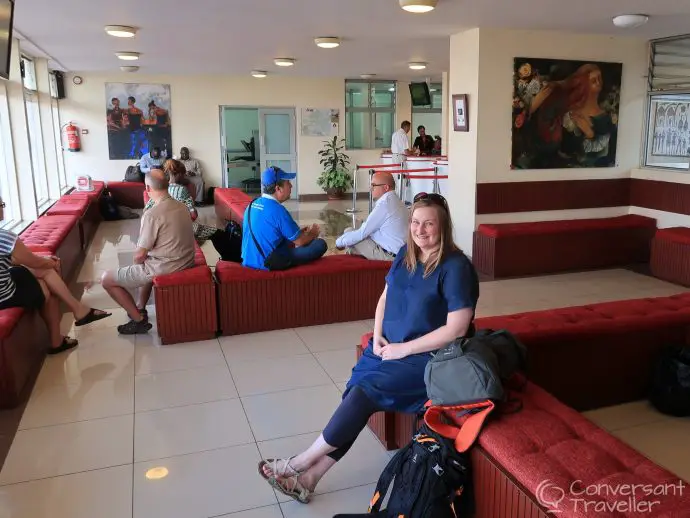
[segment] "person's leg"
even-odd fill
[[[51,347],[47,353],[53,354],[65,351],[73,348],[79,343],[75,340],[63,336],[61,332],[60,325],[61,317],[59,304],[59,300],[56,296],[52,295],[48,286],[43,280],[39,279],[38,281],[44,296],[44,303],[40,310],[41,316],[45,323],[49,333]]]
[[[367,238],[362,241],[354,245],[351,249],[353,254],[360,255],[370,260],[376,260],[393,261],[395,257],[387,253],[386,251],[370,238]]]
[[[290,253],[292,257],[293,263],[296,266],[306,264],[322,257],[326,252],[328,247],[326,241],[320,238],[315,239],[307,245],[290,249],[288,253]]]
[[[116,271],[106,271],[101,278],[101,284],[106,291],[119,305],[125,309],[131,320],[127,323],[118,327],[118,331],[122,334],[135,334],[148,332],[152,326],[140,312],[132,296],[126,288],[128,287],[135,289],[150,283],[150,280],[146,278],[142,265],[133,265],[133,266],[122,268]]]
[[[71,312],[73,313],[76,320],[81,319],[89,313],[90,308],[79,301],[74,297],[60,276],[55,270],[49,269],[31,269],[30,271],[40,280],[47,285],[48,290],[67,305]]]
[[[204,182],[202,178],[198,176],[194,176],[192,177],[188,177],[190,183],[194,184],[196,190],[195,199],[194,201],[198,203],[204,203]]]
[[[153,285],[151,282],[140,288],[138,295],[137,306],[141,313],[142,311],[146,312],[146,307],[151,295]]]

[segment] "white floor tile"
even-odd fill
[[[219,366],[193,369],[181,371],[175,371],[144,375],[135,377],[135,408],[136,412],[148,411],[236,398],[238,394],[227,366]]]
[[[0,517],[14,518],[132,518],[132,466],[128,465],[8,486],[0,487]]]
[[[26,429],[54,425],[129,414],[134,413],[134,381],[133,377],[114,380],[92,381],[83,381],[77,384],[63,385],[51,385],[35,389],[28,403],[19,426],[20,429]]]
[[[169,518],[209,518],[275,504],[276,498],[270,485],[258,475],[257,467],[260,457],[255,443],[230,448],[135,464],[134,469],[134,518],[164,517]],[[147,479],[146,473],[154,468],[165,468],[168,476],[158,479]]]
[[[216,339],[204,341],[160,346],[138,345],[139,339],[137,338],[135,369],[135,373],[139,375],[162,372],[191,369],[201,367],[224,366],[226,362]]]
[[[390,459],[383,447],[366,428],[360,435],[351,450],[326,474],[317,487],[316,494],[323,494],[374,483],[378,481],[380,475]],[[258,443],[259,448],[262,458],[286,458],[306,450],[318,436],[318,433],[313,433]],[[292,499],[277,491],[276,495],[280,502],[287,502]]]
[[[250,424],[257,441],[262,441],[321,431],[326,425],[332,414],[339,404],[342,396],[334,384],[325,386],[306,388],[243,398],[242,399]]]
[[[236,399],[141,413],[136,414],[134,431],[134,458],[136,462],[187,454],[249,443],[254,440],[240,401]]]
[[[276,359],[246,362],[241,362],[230,364],[230,369],[240,396],[248,396],[312,386],[326,385],[332,382],[328,375],[311,354]]]
[[[83,328],[75,328],[71,334],[78,339],[79,343],[78,350],[83,351],[92,348],[111,347],[123,349],[133,349],[135,342],[135,336],[121,335],[114,332],[112,328],[103,328],[91,330],[85,327]]]
[[[9,484],[127,464],[131,464],[133,456],[132,445],[133,415],[118,417],[19,431],[11,447],[0,476],[0,484]]]
[[[342,382],[344,383],[336,383],[337,388],[338,388],[341,393],[344,393],[345,390],[347,385],[347,382]]]
[[[356,351],[354,346],[343,350],[329,351],[313,353],[319,363],[326,371],[333,381],[337,383],[347,382],[351,376],[352,370],[356,362]]]
[[[294,330],[304,341],[312,352],[326,351],[344,349],[351,349],[354,351],[355,346],[360,342],[362,335],[370,331],[369,327],[361,321],[349,322],[298,328]]]
[[[274,505],[241,512],[224,515],[217,518],[283,518],[283,515],[280,509],[279,505]]]
[[[280,504],[285,518],[322,518],[331,517],[337,514],[344,513],[366,513],[371,499],[374,493],[376,485],[374,484],[316,496],[307,506],[295,501]]]
[[[309,353],[308,349],[293,329],[280,330],[241,335],[220,337],[220,342],[224,353],[230,365],[239,362],[280,358]]]
[[[584,412],[583,415],[602,428],[608,431],[618,430],[655,422],[662,421],[669,418],[655,409],[647,400],[643,400]]]

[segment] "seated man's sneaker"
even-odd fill
[[[131,320],[125,324],[121,325],[117,327],[119,333],[126,335],[141,334],[145,334],[154,326],[145,319],[138,322]]]

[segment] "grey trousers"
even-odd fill
[[[186,176],[190,183],[194,184],[196,191],[195,202],[203,202],[205,197],[204,188],[204,182],[202,177],[198,176]]]
[[[353,246],[346,249],[346,253],[350,255],[360,255],[370,260],[376,260],[393,261],[396,257],[384,249],[370,238],[367,238]],[[349,227],[345,229],[345,233],[352,231],[354,228]]]

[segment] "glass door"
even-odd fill
[[[271,166],[277,166],[287,172],[296,172],[296,141],[295,110],[291,109],[259,108],[259,129],[260,151],[261,171]],[[293,186],[291,198],[298,199],[298,178],[292,180]]]

